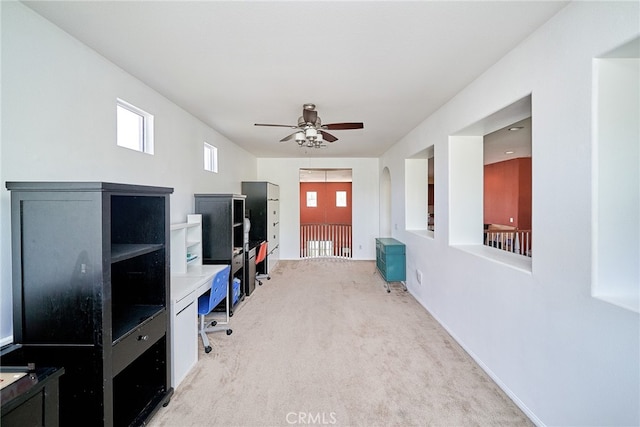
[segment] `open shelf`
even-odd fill
[[[111,262],[115,263],[152,252],[163,248],[163,245],[159,244],[112,244],[111,255]]]

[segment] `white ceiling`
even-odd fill
[[[189,1],[26,1],[25,4],[192,114],[243,148],[259,157],[377,157],[411,130],[561,9],[567,1],[528,1]],[[253,123],[296,124],[304,103],[315,103],[323,123],[364,122],[364,129],[331,131],[339,140],[322,149],[298,148],[294,140],[284,144],[277,142],[293,130],[279,127],[256,127]]]
[[[532,157],[532,147],[531,140],[532,130],[531,126],[532,122],[531,116],[525,119],[512,124],[489,134],[485,135],[484,140],[483,154],[484,158],[484,164],[494,163],[514,158],[525,157]]]

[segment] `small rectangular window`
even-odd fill
[[[347,192],[345,191],[336,191],[336,207],[347,207]]]
[[[218,173],[218,151],[217,147],[215,147],[205,142],[204,143],[204,169],[211,172]]]
[[[307,200],[306,203],[307,208],[308,207],[317,207],[317,192],[313,191],[310,191],[306,193]]]
[[[117,99],[117,145],[126,148],[150,154],[153,154],[153,115],[150,114],[120,99]]]

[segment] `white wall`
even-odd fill
[[[183,222],[194,208],[193,193],[241,192],[241,180],[255,180],[257,159],[141,82],[117,67],[18,2],[2,2],[2,113],[0,219],[1,314],[0,337],[5,338],[12,334],[11,309],[10,195],[5,186],[6,181],[42,180],[101,181],[172,187],[175,191],[171,196],[171,222]],[[116,146],[115,106],[117,96],[155,115],[155,155],[148,155]],[[203,171],[203,140],[217,147],[220,161],[218,174]]]
[[[407,244],[407,274],[409,291],[428,309],[538,424],[551,426],[640,425],[640,320],[637,313],[591,297],[591,227],[592,59],[638,36],[640,18],[638,2],[573,2],[394,146],[381,158],[380,167],[391,170],[393,200],[392,223],[404,224],[404,205],[404,160],[435,142],[436,228],[433,240],[401,229],[393,235]],[[533,259],[530,273],[449,245],[458,232],[459,212],[450,210],[451,178],[458,182],[462,176],[451,177],[450,136],[524,97],[532,93],[533,133]],[[417,284],[415,269],[423,271],[422,285]]]
[[[378,183],[379,179],[379,160],[375,158],[348,158],[344,159],[326,158],[259,158],[258,163],[258,179],[271,182],[280,186],[280,259],[299,259],[299,168],[352,168],[352,211],[353,225],[352,229],[353,259],[375,259],[375,241],[378,231],[379,215],[378,211],[379,201]]]

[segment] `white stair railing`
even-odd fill
[[[332,257],[343,258],[352,258],[352,230],[350,224],[305,224],[300,226],[300,258]]]
[[[531,234],[531,230],[484,230],[484,244],[492,247],[524,256],[531,257],[532,255]]]

